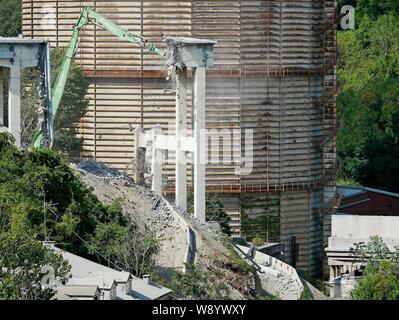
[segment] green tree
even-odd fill
[[[112,267],[112,262],[116,263],[121,252],[121,247],[125,238],[126,238],[128,230],[127,228],[116,223],[102,223],[98,224],[93,235],[90,240],[89,253],[90,253],[97,257],[98,260],[106,264],[110,267]]]
[[[361,17],[364,16],[370,17],[371,19],[375,20],[379,17],[386,14],[399,14],[399,2],[396,0],[357,0],[357,8],[358,13]]]
[[[399,248],[396,248],[393,253],[379,236],[372,236],[367,243],[357,243],[351,250],[355,260],[366,265],[362,278],[352,292],[353,299],[358,300],[399,300]]]
[[[75,62],[73,62],[71,66],[63,97],[58,111],[54,121],[55,136],[53,148],[70,157],[79,157],[82,150],[83,139],[77,137],[77,125],[85,113],[88,105],[88,101],[86,96],[89,85],[89,80],[85,77],[84,72],[80,65]],[[54,84],[56,78],[60,71],[60,69],[65,53],[65,49],[52,49],[51,56],[52,80]]]
[[[22,14],[21,5],[21,0],[2,0],[0,7],[0,36],[5,37],[13,37],[17,36],[22,33],[21,27],[22,27],[21,21],[22,23],[21,12]]]
[[[399,300],[399,288],[398,265],[388,260],[384,260],[374,264],[368,264],[365,270],[364,275],[352,292],[353,299],[358,300]]]
[[[56,116],[54,120],[54,139],[53,148],[69,158],[75,158],[81,155],[83,139],[77,137],[77,126],[80,120],[84,115],[87,109],[88,101],[86,98],[89,82],[85,76],[83,70],[77,63],[73,62],[71,66],[63,96]],[[24,89],[22,92],[22,142],[27,145],[32,144],[33,134],[37,127],[38,120],[39,100],[38,92],[40,77],[38,69],[26,69],[22,75],[22,86]],[[65,53],[65,48],[55,48],[51,50],[51,68],[52,72],[51,76],[53,85],[59,72]]]
[[[337,153],[343,168],[341,178],[347,180],[353,180],[361,184],[393,191],[398,191],[399,179],[399,164],[397,160],[399,156],[399,130],[398,126],[399,112],[398,104],[399,100],[399,20],[394,16],[382,16],[376,21],[365,19],[357,30],[353,31],[339,32],[338,41],[341,58],[339,65],[338,76],[341,92],[337,100],[338,117],[341,127],[337,140]]]
[[[215,194],[206,193],[206,221],[215,222],[219,222],[222,232],[228,235],[232,235],[231,234],[230,224],[231,220],[229,216],[226,212],[222,203],[221,202],[219,197]],[[188,192],[187,199],[187,212],[194,212],[194,196],[193,192]]]
[[[41,241],[36,240],[36,235],[27,229],[20,229],[7,232],[0,232],[0,299],[33,300],[49,300],[55,293],[53,284],[67,281],[67,276],[70,270],[68,263],[63,259],[61,255],[43,245]],[[44,278],[48,275],[48,281]]]

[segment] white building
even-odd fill
[[[335,297],[350,297],[350,292],[354,287],[360,278],[354,273],[364,265],[354,259],[356,258],[351,254],[350,249],[354,247],[356,243],[362,242],[367,243],[371,236],[379,236],[387,244],[389,249],[393,251],[395,246],[399,246],[399,216],[372,216],[358,215],[338,214],[332,216],[332,235],[329,239],[326,251],[330,273],[331,295]]]

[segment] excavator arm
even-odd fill
[[[80,30],[84,28],[87,24],[92,23],[110,32],[114,35],[121,39],[138,45],[142,48],[147,50],[151,53],[157,54],[163,57],[165,56],[165,52],[154,45],[155,44],[150,43],[148,39],[136,34],[127,31],[98,13],[94,11],[89,7],[85,7],[74,27],[71,39],[67,48],[67,50],[58,75],[53,87],[52,96],[52,108],[51,106],[52,119],[54,119],[57,113],[65,88],[71,65],[75,55],[79,47],[79,36]],[[42,145],[42,134],[39,129],[35,133],[33,147],[39,147]]]

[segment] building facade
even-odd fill
[[[245,139],[235,136],[231,139],[230,162],[208,164],[206,170],[207,191],[221,194],[224,205],[232,220],[231,227],[235,236],[260,237],[266,240],[278,240],[286,243],[285,260],[312,275],[320,275],[323,257],[323,248],[329,234],[329,217],[334,195],[336,121],[335,117],[336,1],[305,0],[301,1],[271,0],[198,1],[194,0],[170,1],[151,0],[93,1],[23,0],[23,31],[25,36],[49,39],[53,47],[67,46],[71,30],[83,7],[87,5],[128,30],[147,37],[162,48],[162,35],[195,37],[216,40],[215,53],[215,65],[207,71],[206,124],[208,129],[221,130],[241,130],[242,138],[246,129],[253,129],[254,145],[253,171],[246,175],[236,175],[237,167],[241,166],[245,151]],[[81,32],[80,49],[76,57],[91,81],[89,92],[90,106],[80,125],[80,133],[84,140],[84,158],[94,159],[131,173],[134,139],[132,128],[139,126],[149,129],[159,123],[165,130],[174,119],[175,101],[173,82],[167,80],[167,73],[160,57],[144,53],[140,48],[116,39],[113,35],[92,24]],[[172,193],[174,175],[173,154],[168,154],[169,164],[164,167],[164,174],[169,177],[169,186]]]

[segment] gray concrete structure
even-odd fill
[[[332,215],[332,234],[328,241],[328,246],[326,249],[329,267],[330,281],[346,273],[352,272],[359,269],[362,265],[361,263],[356,261],[350,252],[350,248],[360,242],[368,243],[370,236],[380,236],[393,252],[395,246],[399,246],[399,217],[395,216],[366,216],[344,215]]]
[[[23,33],[28,36],[49,38],[53,46],[66,47],[70,38],[72,28],[84,5],[88,5],[128,30],[149,38],[151,42],[163,48],[163,35],[212,39],[217,41],[214,50],[214,65],[207,70],[205,127],[210,130],[254,130],[253,171],[246,175],[236,175],[236,169],[242,162],[245,146],[242,139],[232,138],[231,163],[207,163],[206,168],[206,192],[218,193],[230,218],[233,236],[245,236],[249,241],[256,236],[285,244],[285,260],[290,263],[295,259],[297,267],[313,276],[321,275],[324,254],[323,249],[330,234],[330,215],[333,210],[334,180],[337,167],[335,161],[335,96],[337,92],[335,77],[336,49],[336,1],[238,0],[208,2],[199,0],[163,1],[126,0],[109,2],[89,1],[23,0]],[[146,131],[159,124],[165,131],[171,122],[175,122],[176,97],[162,60],[114,37],[96,26],[90,26],[81,33],[81,48],[75,58],[90,79],[89,107],[79,126],[79,133],[84,141],[83,158],[96,160],[132,174],[134,165],[134,145],[138,142],[131,129],[143,126]],[[171,151],[168,155],[170,161],[163,168],[163,174],[170,180],[165,192],[173,195],[175,191],[175,156]],[[278,221],[269,228],[246,228],[256,218]],[[192,78],[189,74],[187,127],[192,124]],[[188,158],[187,180],[192,184],[193,169]],[[290,242],[296,236],[297,258]]]
[[[39,120],[39,124],[49,136],[47,140],[50,144],[52,139],[52,126],[50,113],[51,105],[50,74],[49,42],[44,40],[20,38],[0,38],[0,68],[5,68],[9,69],[8,88],[8,126],[5,128],[4,103],[4,79],[0,79],[0,132],[10,132],[14,137],[17,146],[21,146],[21,70],[25,68],[30,68],[39,67],[43,76],[41,83],[41,89],[43,101],[43,117]]]

